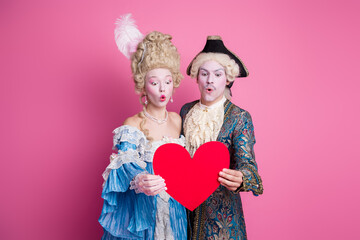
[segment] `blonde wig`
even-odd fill
[[[183,77],[180,71],[180,56],[178,52],[176,47],[171,42],[172,37],[170,35],[161,33],[161,32],[154,31],[145,36],[145,38],[138,44],[136,52],[132,55],[131,60],[131,67],[135,84],[135,89],[138,93],[142,93],[144,89],[145,85],[145,77],[148,72],[156,68],[165,68],[169,70],[172,74],[173,83],[175,88],[179,87],[180,82]]]
[[[135,88],[136,92],[141,94],[140,99],[141,104],[143,104],[145,110],[145,105],[142,101],[142,97],[145,96],[144,90],[145,88],[145,79],[147,72],[157,68],[165,68],[169,70],[172,74],[173,85],[175,89],[180,85],[180,81],[184,78],[180,72],[180,56],[178,52],[176,47],[171,42],[172,37],[170,35],[161,33],[161,32],[154,31],[145,36],[145,38],[138,44],[136,52],[131,56],[131,67],[135,84]],[[144,128],[146,122],[146,118],[143,111],[139,113],[142,120],[140,124],[140,129],[145,135],[147,139],[151,142],[153,141],[153,138],[149,136],[149,130]]]
[[[224,67],[225,73],[226,73],[227,81],[232,82],[234,81],[236,77],[240,74],[239,65],[232,59],[226,54],[220,53],[214,53],[211,52],[207,53],[201,53],[193,60],[191,68],[190,75],[193,78],[197,78],[198,76],[199,69],[205,62],[210,61],[215,61],[217,62]]]

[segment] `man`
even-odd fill
[[[255,196],[263,193],[262,182],[257,170],[253,147],[255,143],[254,130],[250,114],[229,101],[231,94],[230,89],[235,78],[248,76],[248,71],[240,59],[226,48],[219,36],[209,36],[204,48],[193,60],[187,69],[187,74],[196,79],[201,95],[200,100],[185,104],[182,108],[180,114],[183,121],[183,132],[186,138],[186,147],[192,156],[201,145],[210,141],[218,141],[224,143],[228,148],[230,155],[230,169],[223,169],[219,174],[220,185],[217,189],[208,199],[192,212],[188,211],[188,220],[189,224],[188,233],[188,239],[247,239],[242,207],[239,191],[252,191]]]

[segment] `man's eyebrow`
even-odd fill
[[[213,70],[213,72],[220,71],[225,71],[224,68],[218,68],[220,69]],[[200,66],[200,70],[204,70],[204,71],[208,72],[210,71],[204,68],[201,68]]]
[[[209,72],[207,69],[199,67],[201,68],[199,69],[205,71]]]

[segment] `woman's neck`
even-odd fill
[[[146,112],[151,115],[151,116],[160,120],[164,119],[165,118],[167,114],[166,113],[166,107],[156,107],[150,104],[149,103],[146,107],[145,105]]]

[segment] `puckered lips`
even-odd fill
[[[206,86],[206,88],[205,88],[207,93],[210,93],[216,89],[212,86]]]
[[[163,102],[166,100],[166,96],[165,95],[161,95],[160,97],[160,101]]]

